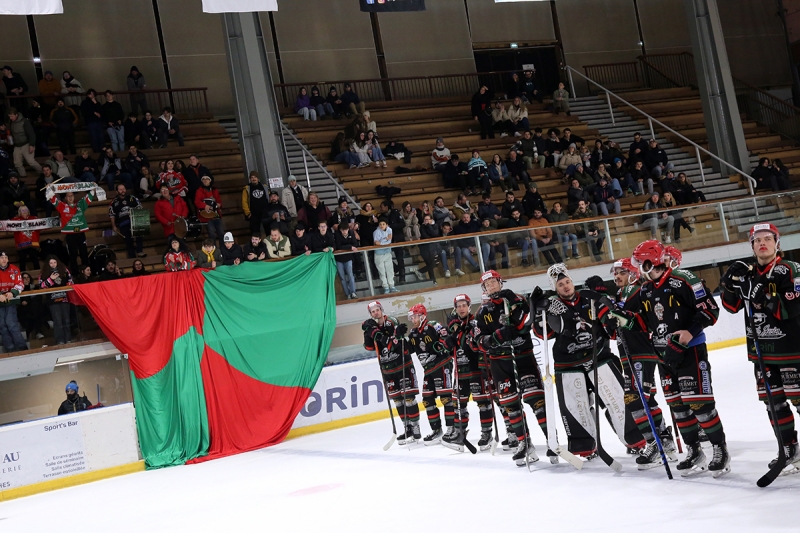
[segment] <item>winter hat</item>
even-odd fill
[[[436,144],[440,144],[438,143],[444,144],[443,138],[442,137],[438,137],[436,140]]]
[[[617,162],[621,162],[621,159],[619,158],[614,158],[613,163],[616,164]]]
[[[288,177],[288,182],[297,181],[296,177],[295,176],[290,174]]]
[[[9,257],[6,251],[2,250],[0,250],[0,257]]]
[[[234,242],[234,240],[233,236],[231,232],[226,232],[224,235],[223,242]]]
[[[65,392],[69,392],[71,390],[75,392],[76,393],[78,393],[78,386],[76,382],[74,381],[70,381],[66,386]]]

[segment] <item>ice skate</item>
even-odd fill
[[[514,438],[508,437],[502,441],[501,440],[501,444],[503,451],[515,451],[518,445],[518,441]]]
[[[727,444],[723,443],[718,445],[713,445],[713,456],[711,461],[708,465],[708,470],[712,473],[712,477],[716,478],[730,472],[730,456],[727,450]]]
[[[687,444],[687,453],[686,457],[683,461],[679,462],[676,468],[681,473],[682,477],[688,477],[706,471],[707,467],[706,458],[701,446],[700,442],[693,444]]]
[[[784,445],[784,453],[786,457],[786,465],[780,475],[782,476],[800,473],[800,445],[795,442],[795,443]],[[767,465],[772,469],[778,461],[778,456]]]
[[[546,454],[552,464],[558,464],[559,462],[559,455],[554,451],[549,448],[548,447]]]
[[[667,427],[664,431],[660,433],[659,437],[660,437],[665,454],[670,462],[674,462],[678,460],[678,454],[676,446],[674,439],[672,435],[672,427]]]
[[[413,429],[410,424],[406,429],[405,433],[398,435],[397,440],[398,445],[402,446],[408,444],[412,444],[416,441],[414,436]]]
[[[493,435],[492,431],[491,429],[485,430],[481,432],[480,438],[478,442],[478,447],[481,451],[485,451],[491,449],[491,443]]]
[[[534,447],[528,440],[519,441],[515,453],[512,458],[517,466],[523,467],[527,464],[535,463],[539,460]]]
[[[449,427],[447,432],[441,439],[441,444],[445,447],[459,452],[463,452],[465,448],[464,442],[466,437],[466,431],[462,431],[461,429],[453,429],[451,432]]]
[[[433,429],[432,432],[423,439],[423,444],[427,446],[435,445],[441,443],[442,436],[444,435],[441,428]]]
[[[661,455],[655,440],[653,440],[645,446],[640,455],[636,459],[637,466],[638,470],[643,471],[651,469],[662,465]]]

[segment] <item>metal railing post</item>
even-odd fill
[[[655,135],[654,130],[652,118],[648,116],[648,119],[651,136],[651,139],[655,139]]]
[[[719,203],[718,208],[723,235],[725,241],[728,242],[730,241],[727,225],[724,212],[723,203]]]
[[[304,169],[307,181],[307,186],[310,191],[311,188],[310,179],[307,162],[306,154],[305,150],[302,150],[303,147],[301,145],[301,152],[303,156],[303,159]]]
[[[485,262],[482,253],[481,245],[479,237],[475,236],[474,239],[478,257],[478,261],[481,272],[485,272],[486,270]]]
[[[606,93],[607,101],[612,122],[612,126],[615,126],[615,119],[612,105],[609,92],[607,90]]]
[[[695,146],[697,159],[700,172],[703,185],[704,183],[705,185],[705,177],[703,165],[699,149],[697,146]]]
[[[756,220],[760,219],[759,218],[759,215],[756,198],[754,197],[752,197],[752,201],[755,213]]]
[[[570,83],[571,96],[573,99],[576,98],[576,94],[574,84],[573,78],[571,70],[567,69],[569,85]]]
[[[369,259],[367,251],[362,251],[362,255],[366,274],[369,288],[370,295],[375,297],[375,290],[372,278],[372,275],[369,262]]]
[[[604,226],[606,235],[606,239],[608,243],[608,248],[611,261],[615,259],[613,250],[612,241],[608,219],[604,219]]]

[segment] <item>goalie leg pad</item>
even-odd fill
[[[556,377],[557,395],[561,413],[568,439],[568,450],[573,453],[592,452],[595,448],[595,429],[594,418],[591,412],[590,396],[587,390],[587,379],[583,370],[575,371],[557,372]]]

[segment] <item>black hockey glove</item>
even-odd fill
[[[448,351],[451,351],[456,348],[457,344],[457,340],[456,335],[448,335],[443,338],[443,343],[445,347]]]
[[[513,326],[507,325],[495,331],[492,336],[494,337],[498,344],[503,344],[503,343],[512,341],[517,335],[518,330]]]
[[[378,326],[377,322],[373,319],[368,319],[362,323],[362,329],[363,331],[367,331],[378,327]]]
[[[667,364],[671,366],[677,366],[683,361],[684,353],[688,347],[680,343],[678,334],[673,334],[668,337],[667,346],[665,352],[664,359]]]
[[[404,337],[408,330],[408,326],[406,324],[400,323],[395,329],[395,336],[400,337]]]
[[[728,268],[724,275],[722,276],[720,284],[723,289],[727,291],[744,297],[743,294],[750,294],[746,287],[742,287],[743,283],[751,277],[753,266],[742,261],[734,261]]]
[[[463,322],[457,315],[453,315],[455,316],[451,317],[448,323],[448,331],[451,333],[457,333],[462,328]]]

